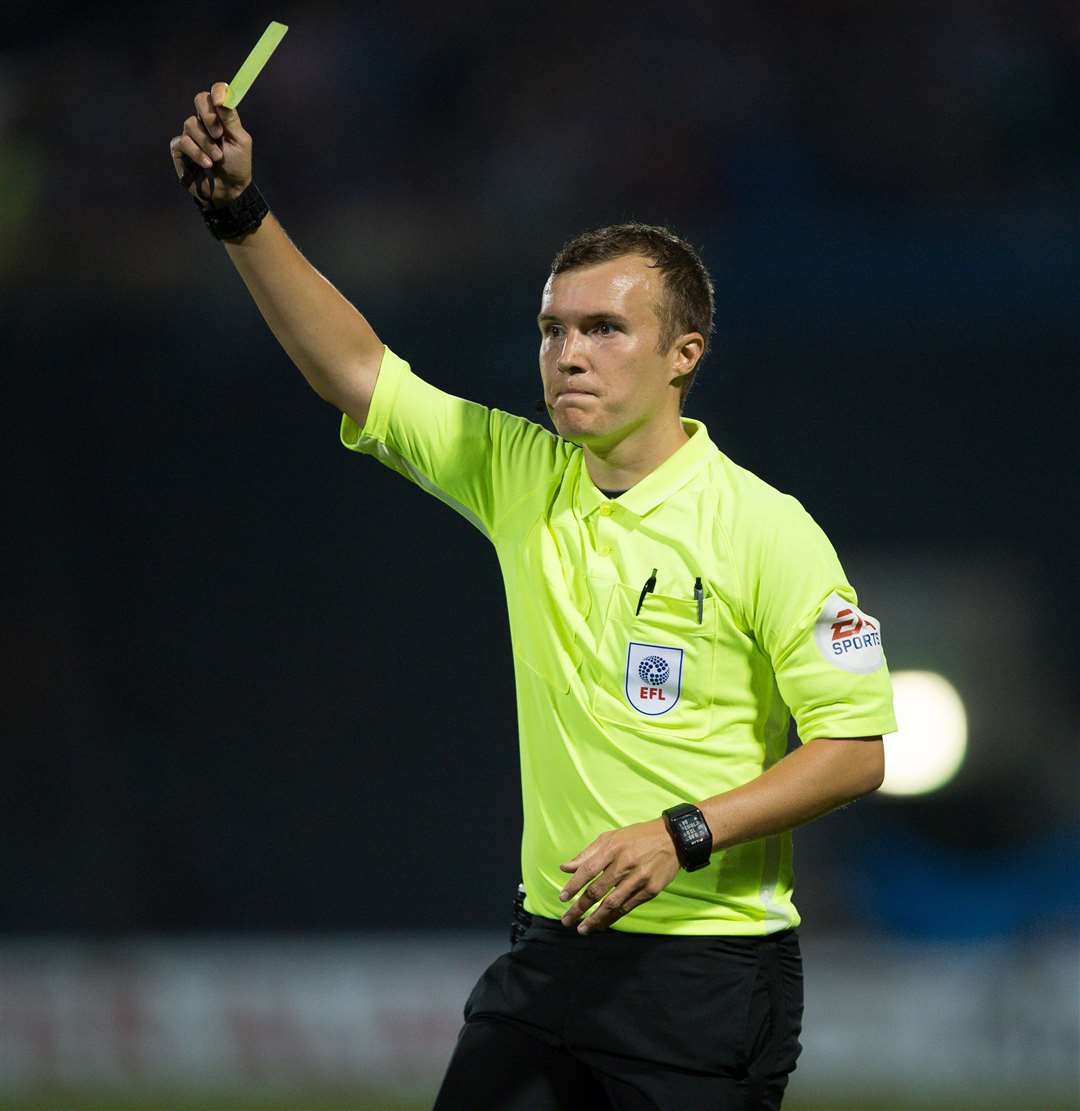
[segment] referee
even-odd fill
[[[363,316],[302,257],[252,184],[252,142],[219,82],[195,97],[195,110],[169,144],[176,172],[241,275],[272,331],[318,395],[341,411],[340,439],[347,449],[372,456],[456,510],[493,544],[504,577],[515,664],[524,819],[521,861],[525,895],[511,947],[484,972],[464,1006],[465,1021],[435,1104],[437,1111],[517,1111],[524,1108],[755,1111],[778,1108],[801,1047],[802,975],[793,890],[791,830],[879,787],[884,775],[882,735],[896,729],[879,623],[861,609],[829,540],[801,505],[729,459],[682,409],[712,331],[713,286],[695,249],[668,229],[630,223],[586,232],[567,243],[554,259],[538,313],[543,400],[557,434],[532,421],[450,395],[425,381],[382,343]],[[804,744],[785,756],[791,714]]]

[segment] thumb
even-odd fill
[[[210,95],[211,102],[220,122],[227,131],[234,132],[242,130],[242,125],[237,111],[233,108],[227,107],[224,103],[229,90],[229,85],[224,82],[216,82],[211,86]]]

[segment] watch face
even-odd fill
[[[699,820],[697,816],[692,814],[684,816],[678,820],[678,824],[680,837],[684,840],[688,847],[694,847],[707,841],[708,837],[704,823]]]

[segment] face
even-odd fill
[[[642,256],[632,255],[550,277],[543,291],[538,323],[541,335],[539,362],[547,408],[557,433],[565,439],[599,449],[613,444],[644,425],[678,419],[679,392],[677,379],[690,371],[700,356],[703,340],[699,333],[678,337],[669,352],[657,352],[660,324],[656,310],[665,295],[663,275]]]

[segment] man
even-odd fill
[[[318,394],[342,411],[340,437],[346,448],[373,456],[455,509],[493,543],[504,577],[515,661],[524,815],[522,854],[527,928],[479,980],[465,1007],[466,1020],[436,1103],[438,1111],[536,1107],[777,1109],[800,1049],[801,967],[792,892],[791,829],[876,789],[883,777],[882,734],[896,728],[878,624],[862,611],[827,538],[795,499],[774,489],[720,453],[701,422],[682,417],[684,399],[707,347],[713,312],[713,286],[694,249],[667,229],[631,224],[585,233],[558,253],[542,295],[538,320],[544,401],[557,435],[528,420],[451,396],[426,382],[381,343],[364,318],[306,262],[262,202],[251,176],[251,140],[217,84],[195,98],[196,112],[171,144],[175,168],[233,261],[272,330]],[[791,712],[805,744],[785,757]],[[196,182],[192,163],[214,173]]]

